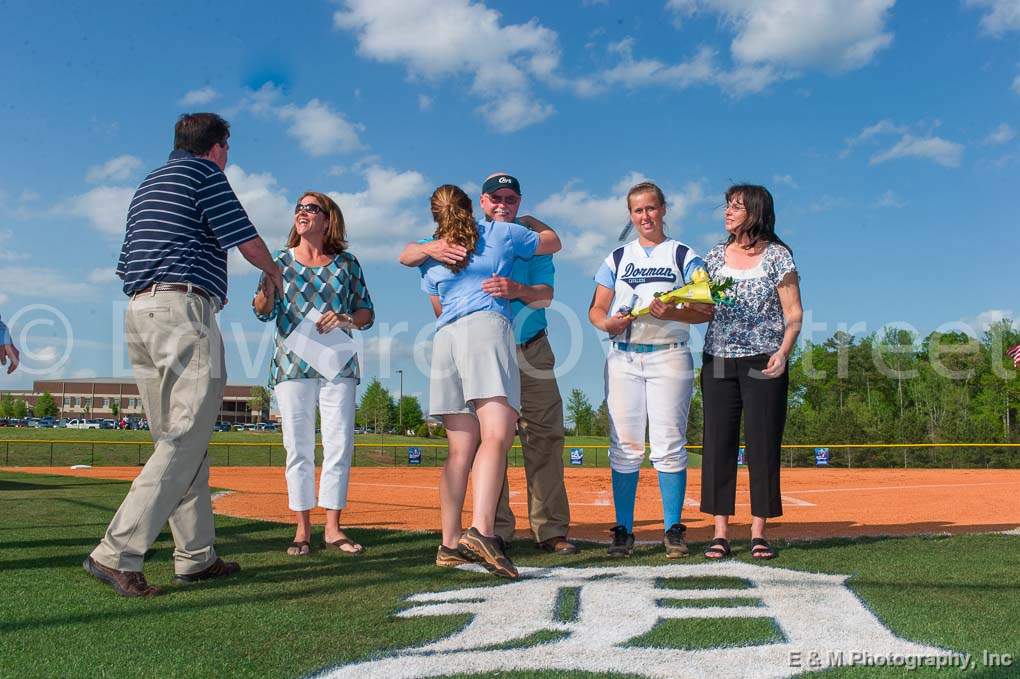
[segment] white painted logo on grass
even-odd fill
[[[521,580],[504,584],[413,595],[406,600],[414,606],[397,614],[401,618],[471,614],[473,619],[459,632],[439,641],[377,659],[334,668],[318,675],[324,679],[339,679],[345,677],[391,679],[520,670],[611,672],[649,677],[780,677],[852,663],[856,655],[947,659],[952,652],[899,639],[881,623],[844,584],[848,576],[810,573],[731,562],[715,564],[619,568],[521,568]],[[628,646],[629,642],[648,633],[663,619],[760,618],[772,620],[784,640],[758,645],[690,650]],[[748,588],[718,589],[681,589],[661,587],[661,579],[716,577],[738,577]],[[756,599],[756,606],[664,606],[667,600],[738,599]],[[563,622],[557,612],[557,600],[564,587],[576,591],[576,616]],[[504,647],[542,632],[565,635],[562,639],[524,648]]]

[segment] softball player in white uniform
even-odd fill
[[[680,518],[686,487],[687,453],[685,446],[688,411],[693,391],[694,369],[688,344],[689,324],[707,321],[711,315],[711,305],[668,305],[654,296],[688,283],[694,271],[705,264],[690,247],[665,235],[662,222],[667,209],[661,189],[647,181],[633,187],[628,194],[628,209],[638,238],[616,249],[606,258],[595,277],[597,283],[589,313],[592,324],[609,334],[612,345],[608,353],[605,372],[606,396],[610,419],[610,462],[617,525],[609,555],[629,557],[633,547],[633,513],[640,466],[644,458],[644,444],[647,421],[652,465],[657,471],[663,506],[666,554],[671,558],[686,556],[688,551]],[[650,314],[635,319],[629,316],[629,310],[651,305]]]

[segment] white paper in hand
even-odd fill
[[[322,315],[318,310],[313,308],[283,342],[284,346],[327,379],[333,380],[357,351],[357,343],[342,329],[336,328],[324,334],[319,333],[315,325]]]

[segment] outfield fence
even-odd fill
[[[789,467],[827,466],[837,468],[1020,468],[1020,443],[918,443],[896,444],[856,443],[852,444],[789,444],[782,447],[782,465]],[[0,458],[4,466],[124,466],[145,464],[154,449],[151,442],[124,441],[0,439]],[[355,447],[353,465],[373,467],[441,466],[447,458],[447,444],[357,443]],[[287,454],[280,442],[211,442],[207,448],[212,466],[283,466]],[[563,447],[564,466],[605,467],[609,465],[608,446],[580,445]],[[516,444],[509,452],[508,463],[512,466],[523,466],[522,448]],[[701,445],[688,445],[691,467],[700,466]],[[321,441],[316,448],[316,462],[322,462]]]

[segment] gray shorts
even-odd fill
[[[509,321],[501,314],[494,312],[475,312],[442,327],[434,335],[429,390],[429,415],[474,413],[473,400],[503,396],[515,411],[520,412],[520,377],[513,334]]]

